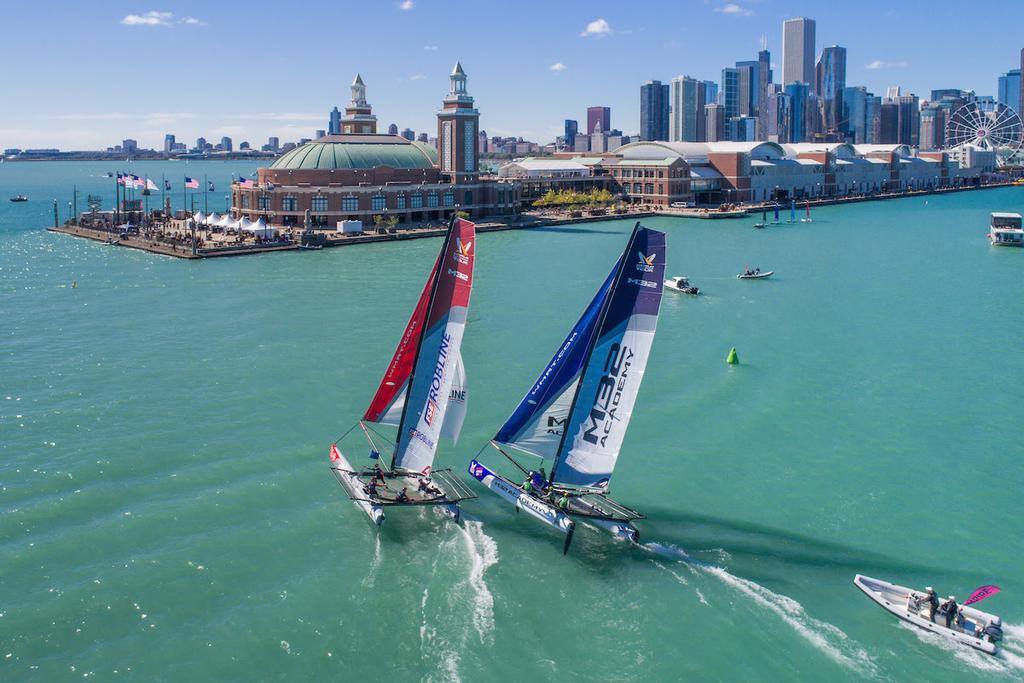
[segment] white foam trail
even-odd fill
[[[762,606],[778,615],[799,634],[834,661],[862,674],[873,676],[877,674],[877,667],[869,654],[853,641],[839,628],[831,624],[813,618],[808,615],[801,604],[790,598],[773,592],[757,583],[737,577],[720,567],[699,564],[701,570],[717,578],[748,596]]]
[[[682,549],[670,544],[663,544],[656,542],[650,542],[637,545],[642,549],[665,558],[683,561],[690,559],[690,556]]]
[[[473,611],[473,623],[482,644],[490,641],[494,628],[493,608],[494,600],[484,578],[485,571],[498,561],[497,543],[484,532],[482,522],[473,520],[465,520],[460,529],[462,529],[472,564],[467,581],[474,592]]]
[[[364,588],[370,589],[374,588],[377,571],[381,565],[382,559],[382,546],[379,532],[375,536],[375,545],[374,556],[368,571],[362,582]]]
[[[670,574],[680,583],[685,586],[689,586],[689,582],[683,577],[673,570],[667,566],[663,564],[658,563],[653,560],[650,561],[656,566],[664,570]]]

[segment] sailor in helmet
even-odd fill
[[[994,644],[1002,640],[1003,636],[1003,632],[1001,624],[1001,620],[998,616],[992,618],[982,632],[984,636],[986,636],[990,642]]]

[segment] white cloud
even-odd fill
[[[436,51],[438,50],[438,46],[436,45],[426,45],[422,48],[426,51]]]
[[[325,116],[321,114],[290,112],[279,113],[269,112],[261,113],[247,113],[232,115],[227,115],[222,118],[241,120],[280,121],[320,121],[324,120]]]
[[[65,114],[49,116],[48,118],[56,120],[77,121],[93,121],[118,120],[130,118],[128,114],[113,112],[107,113],[87,113]]]
[[[565,64],[560,62],[556,62],[549,67],[550,71],[551,71],[557,74],[562,72],[569,68]]]
[[[588,37],[592,36],[597,37],[602,37],[611,34],[611,28],[608,22],[604,18],[599,18],[588,23],[585,29],[580,35],[583,37]]]
[[[399,5],[399,9],[405,11],[410,10],[414,8],[414,4],[413,0],[403,0]]]
[[[165,26],[170,26],[173,15],[171,12],[149,11],[142,15],[130,14],[124,17],[120,23],[128,25]]]
[[[905,68],[908,66],[908,62],[904,61],[889,62],[881,60],[875,60],[863,66],[866,69],[871,70],[875,70],[893,68]]]
[[[425,75],[421,73],[417,73],[409,77],[410,82],[411,81],[416,81],[423,80],[427,77]]]
[[[130,14],[124,17],[120,23],[131,26],[159,26],[170,27],[175,24],[196,25],[206,25],[206,22],[191,16],[187,16],[180,19],[175,20],[173,13],[169,12],[155,11],[149,11],[142,15],[134,14]]]
[[[753,11],[743,7],[734,3],[728,3],[722,6],[714,8],[714,12],[718,12],[738,16],[749,16],[753,15]]]

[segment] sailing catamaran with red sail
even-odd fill
[[[527,476],[521,485],[489,469],[477,457],[469,465],[470,474],[498,495],[536,519],[567,534],[562,552],[567,552],[578,520],[606,530],[614,535],[637,543],[639,533],[631,522],[644,516],[609,498],[609,484],[632,413],[654,337],[662,297],[666,255],[664,233],[644,228],[637,222],[626,249],[586,309],[526,396],[489,443]],[[550,478],[523,465],[504,448],[550,461]]]
[[[330,448],[331,470],[354,503],[378,526],[384,523],[386,508],[401,506],[440,506],[457,521],[460,516],[459,501],[476,497],[450,470],[433,470],[433,463],[440,436],[457,439],[465,416],[467,393],[460,349],[471,295],[475,250],[475,224],[455,217],[450,224],[441,251],[381,382],[362,419],[346,435],[358,427],[369,443],[369,457],[377,462],[371,467],[359,469],[353,467],[338,445],[343,436]],[[398,426],[390,463],[381,467],[382,455],[378,443],[387,439],[367,423]]]

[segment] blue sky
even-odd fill
[[[782,20],[802,15],[817,19],[817,48],[838,43],[848,48],[848,85],[865,85],[878,94],[891,84],[924,96],[934,87],[959,87],[995,95],[998,75],[1018,65],[1024,38],[1024,3],[1010,1],[980,6],[960,0],[824,2],[777,0],[675,0],[671,2],[396,0],[309,2],[114,2],[64,3],[42,0],[4,5],[6,65],[0,104],[0,147],[101,148],[133,136],[144,146],[161,146],[166,131],[191,144],[199,134],[214,139],[224,135],[262,145],[270,134],[289,141],[325,127],[328,109],[346,104],[353,75],[360,71],[379,122],[431,132],[452,64],[461,59],[487,133],[551,141],[565,118],[584,119],[587,105],[611,106],[613,126],[630,133],[638,130],[640,84],[683,74],[718,81],[722,67],[755,56],[763,34],[776,64],[781,63]]]

